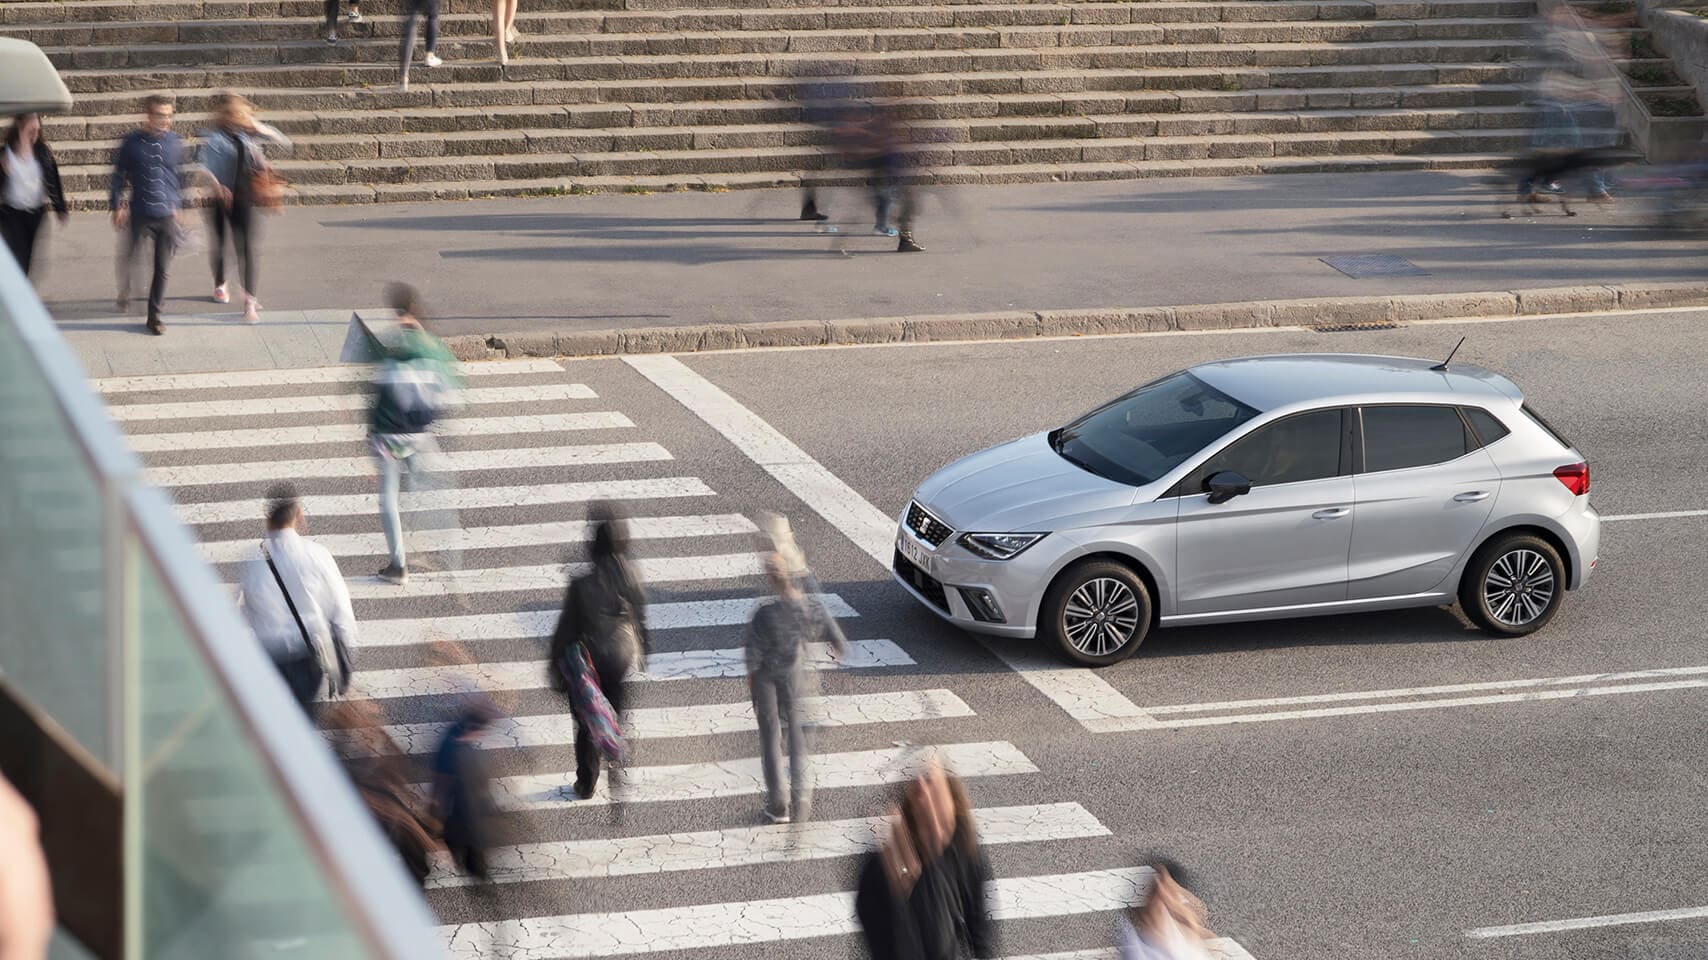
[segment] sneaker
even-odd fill
[[[400,80],[395,92],[403,93],[407,93],[410,89],[408,76],[403,76]]]
[[[874,227],[872,235],[890,237],[896,237],[900,234],[897,228],[888,226],[879,225]]]
[[[918,244],[911,235],[901,237],[897,248],[897,252],[923,252],[925,248]]]
[[[574,794],[581,799],[586,800],[592,797],[594,790],[594,785],[589,782],[578,780],[573,785]]]
[[[816,204],[812,202],[807,202],[802,208],[799,219],[803,221],[811,221],[820,222],[829,220],[828,215],[821,212],[817,209]]]
[[[442,59],[433,52],[428,52],[423,61],[426,66],[431,68],[441,66],[443,63]]]
[[[146,326],[147,331],[152,335],[157,336],[163,335],[164,331],[164,324],[157,319],[147,321]]]
[[[513,24],[506,30],[506,42],[511,44],[518,43],[520,35]]]
[[[364,18],[359,8],[352,7],[349,11],[346,18],[348,22],[353,24],[364,22]]]
[[[767,807],[764,811],[764,816],[773,824],[787,824],[791,822],[789,814],[785,811],[774,810]]]
[[[230,298],[227,285],[221,284],[214,288],[212,296],[214,302],[222,304],[228,303]]]
[[[336,44],[339,38],[336,30],[328,30],[325,36],[325,42],[328,44]]]
[[[246,299],[245,311],[243,315],[243,322],[250,324],[258,324],[260,320],[259,310],[260,306],[257,300],[251,296]]]
[[[408,575],[405,567],[395,564],[389,564],[375,575],[380,579],[398,585],[407,583]]]

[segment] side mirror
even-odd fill
[[[1251,488],[1250,481],[1236,471],[1221,471],[1209,477],[1205,482],[1205,487],[1209,494],[1208,503],[1213,504],[1225,503],[1235,497],[1248,494]]]

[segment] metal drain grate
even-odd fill
[[[1321,261],[1348,276],[1355,279],[1418,276],[1429,276],[1429,272],[1401,257],[1390,255],[1343,255],[1319,258]]]
[[[1371,321],[1373,322],[1343,323],[1339,324],[1329,323],[1313,325],[1310,330],[1319,333],[1356,332],[1365,331],[1398,329],[1399,325],[1392,321]]]

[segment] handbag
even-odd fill
[[[324,657],[312,639],[290,593],[264,544],[261,549],[268,566],[282,594],[303,639],[307,650],[324,664]],[[333,641],[337,670],[328,672],[328,683],[331,695],[341,694],[347,687],[351,669],[351,662],[347,646],[337,632],[333,630]]]
[[[589,731],[594,747],[609,761],[621,763],[627,759],[628,751],[617,716],[608,699],[603,693],[586,647],[579,642],[570,645],[559,668],[563,673],[576,715]]]
[[[276,213],[282,206],[287,180],[279,175],[257,147],[251,145],[247,139],[229,134],[235,143],[239,158],[238,177],[247,177],[250,203],[257,208]]]

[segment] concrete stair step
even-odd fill
[[[933,184],[1002,184],[1198,176],[1243,176],[1267,173],[1369,172],[1431,169],[1452,170],[1501,168],[1511,163],[1510,153],[1498,152],[1451,152],[1412,156],[1347,154],[1194,160],[1114,161],[945,167],[934,170],[922,181]],[[427,182],[400,184],[308,184],[292,186],[287,197],[289,203],[312,205],[602,193],[700,191],[794,187],[808,181],[827,186],[854,186],[860,178],[841,172],[806,173],[752,172],[748,173],[575,177],[553,176],[528,179]],[[84,188],[67,194],[74,210],[104,210],[104,191]]]

